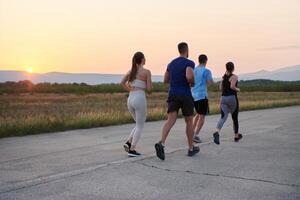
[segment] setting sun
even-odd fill
[[[28,68],[27,67],[26,72],[31,73],[33,73],[33,69],[32,68]]]

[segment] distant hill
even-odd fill
[[[107,74],[85,73],[71,73],[55,72],[43,73],[45,74],[33,73],[31,74],[24,71],[1,71],[0,69],[0,82],[13,81],[32,80],[30,81],[36,84],[37,83],[47,82],[52,83],[87,83],[85,84],[93,85],[105,83],[119,83],[123,77],[123,75],[119,74]],[[154,82],[159,82],[163,81],[163,77],[158,75],[154,75],[152,79],[153,79]]]
[[[241,80],[245,80],[264,79],[274,80],[289,81],[295,81],[300,80],[300,65],[295,65],[297,66],[293,66],[282,68],[277,70],[271,71],[262,70],[254,73],[242,74],[239,75],[239,79]]]
[[[85,83],[91,85],[95,85],[105,83],[119,83],[124,75],[116,74],[106,74],[84,73],[71,73],[55,72],[43,73],[45,74],[34,73],[30,74],[26,72],[22,71],[6,71],[0,70],[0,82],[30,80],[34,83],[40,83],[44,82],[55,83]],[[295,81],[300,80],[300,65],[295,65],[297,66],[292,66],[283,68],[273,71],[266,71],[264,70],[253,73],[244,74],[240,74],[239,77],[240,80],[244,80],[267,79],[272,80],[291,81]],[[154,82],[162,82],[164,77],[160,75],[156,75],[152,77]],[[219,80],[218,78],[214,80]]]

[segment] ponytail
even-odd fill
[[[136,78],[136,77],[138,70],[138,64],[139,66],[142,62],[144,58],[144,54],[141,52],[136,52],[133,57],[132,60],[132,65],[129,76],[128,77],[128,82],[133,82]]]
[[[226,69],[230,76],[233,72],[234,70],[234,63],[233,62],[229,62],[227,63],[226,64]]]

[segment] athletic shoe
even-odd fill
[[[130,157],[135,157],[140,156],[142,155],[134,150],[129,150],[128,155]]]
[[[193,141],[193,142],[197,143],[201,143],[202,142],[199,136],[195,135],[194,134]]]
[[[197,146],[193,146],[193,149],[192,150],[188,150],[188,154],[186,154],[190,157],[191,157],[200,152],[200,148]]]
[[[217,133],[216,131],[214,134],[213,132],[214,143],[218,145],[220,144],[219,135],[218,131]]]
[[[129,151],[131,147],[131,145],[128,140],[123,146],[125,151],[128,152],[129,152]]]
[[[157,157],[161,159],[161,160],[165,160],[164,146],[163,146],[161,142],[159,142],[155,144],[155,148]]]
[[[238,134],[238,138],[234,138],[234,141],[237,142],[241,139],[242,139],[243,135],[242,134]]]

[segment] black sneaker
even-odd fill
[[[237,142],[241,139],[242,139],[243,135],[239,133],[237,139],[235,136],[234,141]]]
[[[165,160],[164,146],[163,146],[161,142],[159,142],[155,144],[155,148],[157,157],[161,159],[161,160]]]
[[[197,143],[201,143],[202,142],[199,136],[195,135],[193,138],[193,142]]]
[[[129,151],[131,147],[131,142],[130,144],[128,140],[123,146],[125,151],[128,152],[129,152]]]
[[[200,152],[200,148],[197,146],[193,146],[193,149],[192,150],[188,150],[188,154],[186,154],[190,157],[191,157]]]
[[[217,133],[216,131],[214,134],[213,132],[214,143],[218,145],[220,144],[219,135],[218,131]]]
[[[135,157],[140,156],[142,155],[134,150],[129,150],[128,155],[130,157]]]

